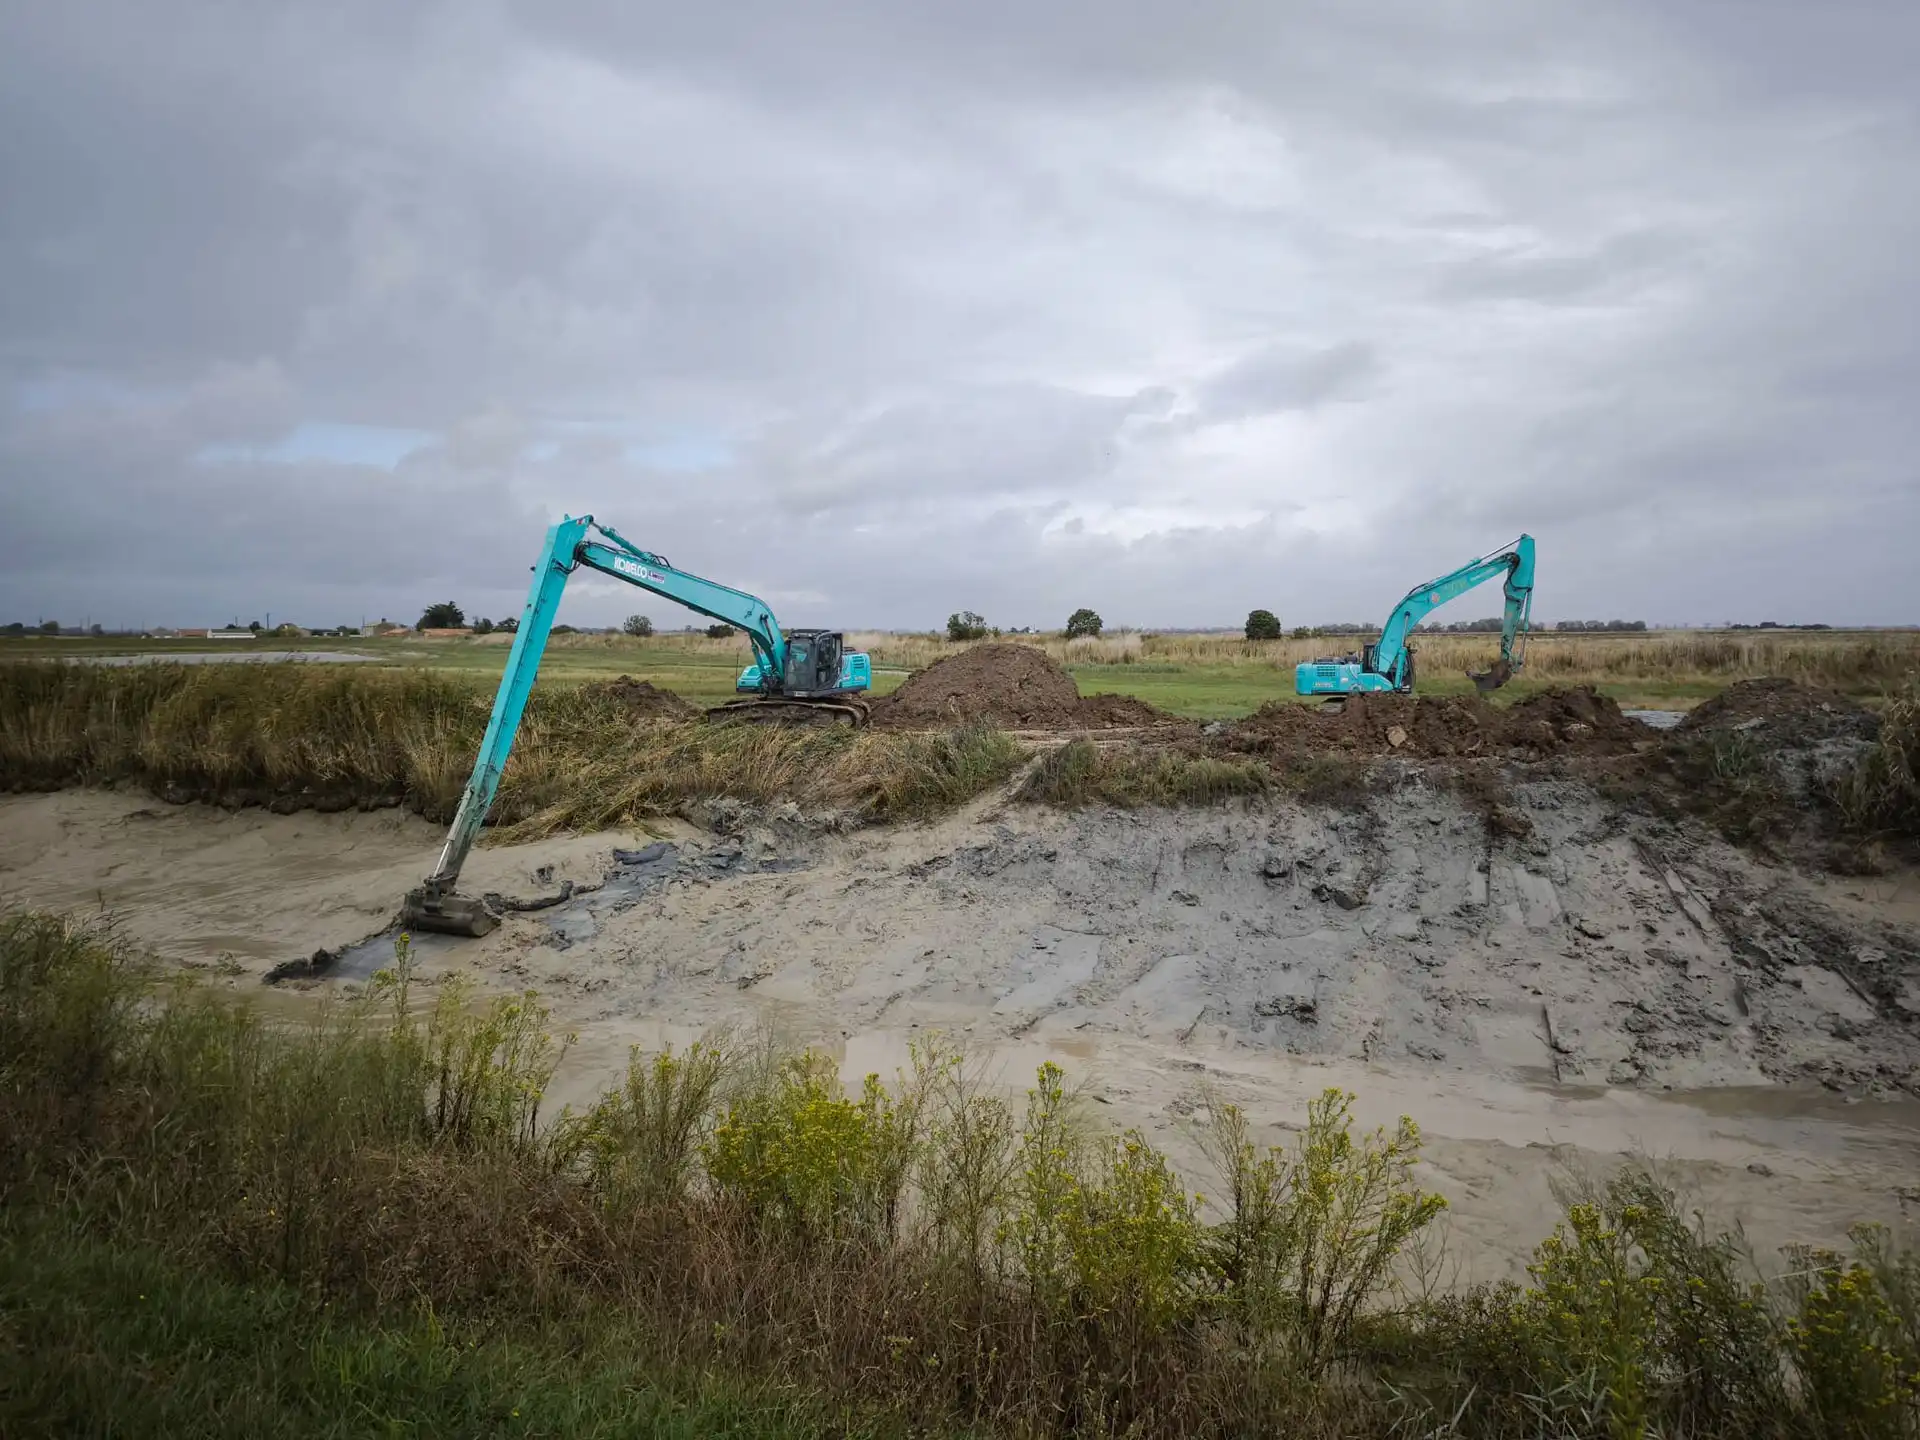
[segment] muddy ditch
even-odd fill
[[[1890,883],[1852,897],[1790,868],[1764,864],[1700,828],[1619,805],[1560,764],[1362,756],[1371,785],[1347,808],[1269,797],[1180,810],[1045,810],[990,798],[928,824],[829,832],[742,812],[731,836],[668,820],[651,836],[627,830],[476,851],[467,888],[517,902],[484,940],[419,939],[422,986],[458,972],[496,990],[534,990],[553,1007],[556,1028],[580,1034],[551,1104],[585,1102],[618,1077],[632,1046],[681,1045],[716,1026],[769,1027],[790,1043],[824,1046],[853,1078],[905,1064],[911,1044],[936,1031],[968,1047],[1016,1096],[1043,1059],[1062,1064],[1102,1118],[1141,1129],[1209,1184],[1191,1135],[1211,1096],[1243,1106],[1263,1140],[1282,1144],[1308,1098],[1332,1084],[1358,1093],[1366,1125],[1410,1113],[1428,1132],[1431,1181],[1454,1201],[1456,1236],[1478,1275],[1520,1274],[1559,1167],[1653,1147],[1713,1210],[1770,1240],[1824,1242],[1856,1219],[1898,1220],[1908,1201],[1920,1095],[1920,909]],[[164,806],[95,791],[0,798],[0,892],[23,904],[113,911],[129,936],[263,1003],[294,1007],[355,983],[391,958],[390,916],[438,853],[439,830],[402,813],[280,816]],[[1507,825],[1449,780],[1447,768],[1500,775]],[[284,960],[294,985],[259,981]]]
[[[1387,763],[1360,804],[1346,809],[1267,799],[1181,811],[996,809],[907,832],[875,828],[836,836],[748,822],[739,835],[605,846],[569,870],[497,853],[491,885],[503,925],[483,942],[424,940],[423,960],[472,965],[610,1015],[687,1028],[771,1018],[805,1036],[953,1029],[995,1046],[1149,1044],[1168,1066],[1346,1062],[1527,1085],[1639,1091],[1811,1084],[1848,1095],[1920,1095],[1920,928],[1913,917],[1838,908],[1817,888],[1698,830],[1623,810],[1576,778],[1511,777],[1495,809],[1413,765]],[[391,932],[337,950],[326,969],[335,978],[360,978],[391,956]],[[312,982],[311,960],[289,977]]]

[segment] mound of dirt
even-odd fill
[[[589,684],[583,688],[590,694],[616,701],[637,717],[676,720],[690,720],[700,715],[698,708],[673,692],[656,687],[649,682],[623,675],[613,680]]]
[[[873,701],[872,724],[886,728],[920,729],[983,721],[1018,729],[1106,729],[1178,723],[1177,719],[1134,697],[1111,695],[1082,698],[1071,675],[1037,648],[1019,644],[987,644],[950,656],[914,673],[896,692]]]
[[[1282,701],[1271,702],[1234,728],[1229,744],[1245,752],[1328,751],[1371,754],[1398,753],[1433,757],[1627,753],[1651,736],[1646,727],[1625,716],[1613,701],[1588,687],[1544,692],[1508,707],[1495,707],[1475,697],[1416,698],[1392,693],[1350,696],[1340,709]]]
[[[1840,741],[1873,741],[1878,735],[1879,717],[1841,695],[1775,676],[1737,682],[1689,713],[1677,729],[1686,734],[1738,731],[1770,746],[1805,749]]]
[[[1072,724],[1084,728],[1124,728],[1167,725],[1183,723],[1177,717],[1135,697],[1118,694],[1104,694],[1080,698]]]
[[[1776,676],[1738,682],[1696,708],[1673,730],[1660,758],[1678,783],[1679,804],[1707,816],[1736,843],[1755,843],[1824,867],[1849,870],[1866,862],[1848,833],[1861,819],[1843,799],[1876,749],[1881,719],[1843,696]]]

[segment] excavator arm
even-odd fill
[[[479,901],[454,894],[459,875],[497,792],[569,575],[582,565],[629,583],[746,632],[758,662],[743,674],[738,686],[776,694],[786,670],[789,642],[768,605],[757,597],[676,569],[663,557],[640,548],[589,516],[562,518],[547,533],[478,755],[434,870],[422,886],[408,894],[401,917],[409,927],[480,936],[493,928],[493,918]],[[844,657],[840,679],[847,689],[866,689],[870,669],[865,655]]]
[[[589,528],[598,531],[610,544],[583,538],[573,548],[573,560],[744,631],[751,643],[762,677],[776,677],[784,672],[787,646],[783,631],[766,603],[755,596],[676,569],[663,557],[633,545],[608,526],[594,524],[592,517],[582,517]]]
[[[1409,591],[1395,607],[1375,644],[1369,646],[1358,662],[1329,660],[1307,662],[1296,669],[1297,694],[1342,694],[1360,691],[1411,691],[1413,683],[1412,650],[1408,642],[1416,626],[1433,610],[1497,577],[1504,577],[1505,609],[1502,625],[1501,658],[1490,672],[1472,677],[1483,693],[1507,682],[1522,663],[1534,579],[1534,541],[1523,533],[1516,542]]]

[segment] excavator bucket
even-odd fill
[[[1512,664],[1503,658],[1494,663],[1490,670],[1484,673],[1466,672],[1480,694],[1485,695],[1503,686],[1510,681],[1514,672]]]
[[[409,892],[401,907],[400,924],[403,929],[477,938],[490,933],[498,924],[498,917],[488,910],[482,901],[448,891],[441,892],[421,886]]]

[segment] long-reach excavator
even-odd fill
[[[841,631],[782,629],[767,603],[754,596],[674,568],[663,556],[639,548],[591,516],[565,517],[548,531],[481,746],[434,872],[405,898],[400,919],[406,928],[480,937],[498,922],[481,901],[455,894],[460,871],[493,801],[569,576],[582,566],[620,579],[745,632],[756,658],[735,681],[739,698],[706,712],[713,721],[816,725],[864,725],[869,713],[864,694],[871,686],[871,663],[867,654],[846,651]]]
[[[1305,696],[1334,696],[1370,692],[1411,692],[1414,685],[1414,648],[1408,640],[1421,619],[1439,606],[1496,577],[1504,577],[1505,604],[1499,660],[1485,674],[1468,673],[1482,695],[1507,683],[1523,664],[1534,578],[1534,540],[1524,533],[1515,542],[1410,591],[1396,606],[1377,642],[1367,645],[1361,654],[1304,662],[1296,668],[1296,693]]]

